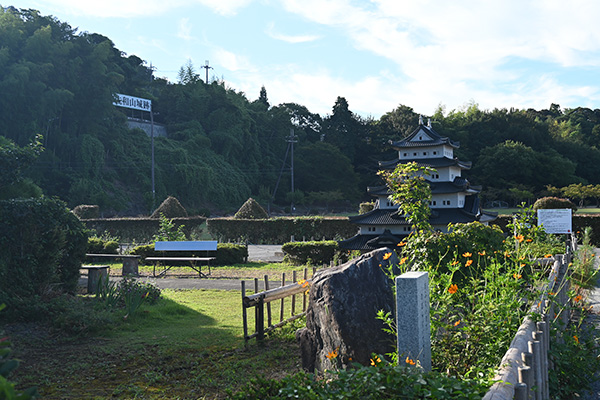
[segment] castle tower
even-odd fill
[[[470,169],[472,163],[458,160],[454,155],[454,149],[460,148],[460,143],[441,136],[432,129],[430,121],[425,126],[421,116],[418,128],[406,137],[390,145],[399,152],[396,159],[379,163],[380,169],[392,170],[400,163],[416,162],[420,166],[432,167],[437,171],[427,178],[432,194],[430,204],[431,212],[430,223],[434,229],[445,232],[449,223],[466,223],[476,221],[487,223],[496,219],[497,214],[484,212],[481,208],[478,194],[482,188],[478,186],[472,186],[462,175],[462,171]],[[399,207],[391,202],[388,197],[390,193],[387,186],[367,187],[368,193],[376,198],[375,207],[372,211],[361,215],[350,217],[350,221],[360,226],[358,234],[351,238],[338,242],[343,249],[368,251],[387,246],[394,246],[411,233],[411,226],[398,211]]]

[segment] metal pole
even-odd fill
[[[294,191],[295,193],[294,186],[294,130],[290,128],[290,132],[291,154],[291,190],[292,196],[291,207],[290,211],[293,216],[294,212]]]
[[[153,112],[154,111],[150,110],[151,122],[151,174],[152,196],[152,211],[156,210],[155,209],[155,163],[154,140],[154,129]]]

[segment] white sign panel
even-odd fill
[[[553,234],[565,234],[572,233],[572,209],[537,209],[538,225],[543,225],[545,232]]]
[[[120,94],[116,94],[118,101],[112,103],[116,106],[139,110],[144,111],[151,112],[151,100]]]

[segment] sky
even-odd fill
[[[417,114],[432,115],[440,107],[447,112],[463,110],[474,103],[484,110],[499,108],[546,109],[554,102],[564,108],[586,107],[600,109],[600,23],[600,2],[593,0],[453,0],[142,0],[42,0],[20,1],[0,0],[2,6],[39,10],[42,15],[51,15],[83,32],[98,33],[111,39],[117,48],[128,55],[136,55],[155,68],[155,75],[176,82],[179,69],[190,61],[203,80],[207,70],[202,68],[209,61],[209,80],[222,79],[228,87],[245,93],[250,102],[258,98],[262,85],[266,88],[270,104],[297,103],[322,116],[329,115],[338,96],[346,97],[351,111],[361,116],[377,118],[401,105],[412,107]]]

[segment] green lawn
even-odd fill
[[[132,318],[122,321],[123,310],[115,311],[115,318],[121,322],[113,327],[109,326],[91,337],[69,337],[39,328],[31,333],[27,328],[10,332],[16,356],[22,361],[15,378],[21,388],[37,386],[43,398],[137,398],[160,399],[187,398],[225,399],[227,389],[236,390],[250,379],[257,376],[281,377],[299,370],[300,356],[291,328],[283,329],[260,344],[253,340],[245,347],[243,337],[241,296],[239,291],[195,290],[164,290],[163,299],[153,306],[142,305],[140,311]],[[251,329],[254,323],[253,312],[249,312]],[[273,314],[278,313],[278,306],[274,304]]]

